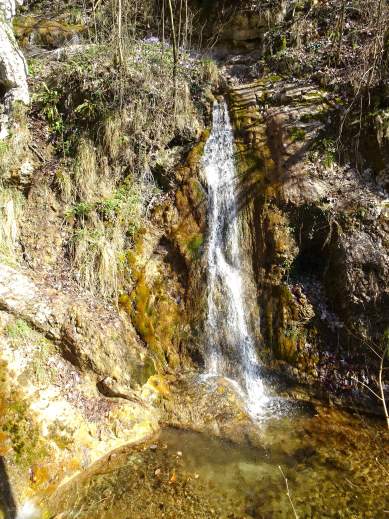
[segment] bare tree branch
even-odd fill
[[[295,519],[299,519],[299,517],[296,510],[292,500],[289,488],[288,481],[283,471],[281,466],[279,466],[279,469],[284,479],[286,487],[286,494],[288,498],[292,508],[295,518]]]

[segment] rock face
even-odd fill
[[[1,8],[5,16],[5,19],[9,22],[13,20],[11,19],[15,16],[17,7],[23,5],[24,0],[2,0],[1,4]]]
[[[14,103],[19,101],[24,104],[29,104],[29,93],[27,83],[27,66],[23,55],[19,48],[12,30],[11,25],[12,19],[15,14],[16,6],[22,3],[9,0],[2,0],[0,3],[0,108],[0,139],[4,138],[8,135],[9,127],[9,120]]]
[[[100,308],[89,309],[84,301],[68,297],[52,289],[40,287],[24,273],[1,263],[0,309],[0,332],[2,339],[0,404],[4,410],[0,422],[3,433],[0,443],[1,452],[9,452],[8,465],[9,476],[19,501],[29,496],[29,492],[47,492],[51,487],[53,477],[57,481],[88,465],[107,452],[132,440],[139,440],[158,430],[158,412],[145,403],[136,391],[154,371],[151,362],[148,368],[144,350],[138,342],[134,331],[117,316],[109,315],[103,321],[104,311]],[[96,321],[96,311],[101,319]]]
[[[263,6],[250,1],[233,2],[229,0],[218,0],[211,2],[205,2],[201,0],[194,1],[195,9],[200,9],[200,15],[202,19],[202,26],[201,37],[207,39],[211,46],[216,48],[218,53],[225,54],[235,54],[240,52],[255,51],[261,53],[265,35],[270,26],[282,20],[286,16],[288,2],[281,0],[270,2]]]
[[[235,124],[240,171],[242,204],[248,209],[248,220],[252,235],[252,256],[258,287],[258,295],[262,316],[262,356],[271,353],[270,365],[286,371],[293,379],[310,383],[320,381],[325,392],[329,389],[353,395],[356,390],[350,377],[360,378],[367,377],[373,385],[378,367],[365,341],[379,349],[385,330],[389,327],[389,301],[388,206],[387,195],[368,172],[362,177],[349,162],[336,162],[331,129],[339,106],[339,99],[305,81],[288,82],[279,78],[269,78],[233,87],[229,95],[231,110]]]
[[[109,316],[109,321],[105,322],[95,323],[91,312],[81,300],[74,300],[52,289],[48,289],[44,287],[38,288],[35,283],[24,274],[9,266],[0,264],[0,273],[2,281],[0,288],[0,307],[9,313],[26,322],[40,333],[59,345],[65,358],[81,369],[89,370],[102,379],[106,377],[112,377],[119,383],[131,387],[139,383],[135,375],[135,381],[131,380],[131,365],[136,372],[137,368],[142,366],[144,358],[140,345],[137,352],[129,348],[129,344],[136,347],[136,338],[133,331],[125,328],[125,323],[117,317]]]

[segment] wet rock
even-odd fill
[[[2,343],[0,363],[0,404],[2,411],[0,422],[0,448],[8,465],[8,472],[16,500],[20,502],[33,493],[44,495],[51,492],[64,479],[83,469],[108,452],[129,442],[143,438],[158,430],[158,413],[127,388],[124,396],[112,380],[112,393],[104,397],[96,384],[96,376],[91,372],[87,373],[64,359],[58,347],[26,322],[5,312],[0,312],[0,332]]]
[[[133,519],[147,519],[151,516],[202,519],[245,519],[277,516],[290,517],[291,509],[285,483],[286,477],[297,515],[306,517],[325,514],[329,517],[347,517],[350,513],[370,518],[381,516],[385,507],[386,486],[384,462],[387,456],[387,431],[373,424],[334,410],[318,407],[316,413],[308,415],[304,413],[279,416],[262,423],[264,450],[222,440],[213,436],[170,428],[162,431],[159,438],[153,438],[143,444],[129,445],[127,449],[117,450],[59,489],[47,502],[50,513],[75,514],[82,518],[97,517],[105,519],[130,513]]]
[[[260,429],[253,422],[246,409],[245,396],[237,384],[230,380],[221,377],[203,378],[196,375],[187,374],[173,379],[166,379],[169,389],[168,395],[163,395],[159,405],[163,411],[161,421],[167,425],[200,432],[228,439],[237,443],[248,443],[259,447],[262,445]]]
[[[368,364],[369,384],[375,385],[376,359],[365,349],[364,340],[379,346],[385,329],[389,326],[388,273],[388,228],[385,208],[385,195],[376,183],[373,171],[360,176],[350,163],[341,164],[337,159],[332,138],[332,126],[341,103],[334,93],[327,92],[306,80],[284,80],[279,77],[265,77],[250,83],[232,84],[229,95],[230,107],[235,127],[242,206],[246,208],[245,218],[251,230],[250,248],[262,314],[262,335],[259,352],[268,364],[269,356],[290,366],[287,370],[290,377],[312,385],[320,379],[323,392],[340,392],[350,403],[356,395],[350,377],[360,378]],[[328,385],[328,374],[332,371],[334,384]]]

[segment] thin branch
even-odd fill
[[[118,0],[118,10],[117,14],[118,32],[118,45],[119,61],[120,65],[123,65],[124,61],[123,52],[122,29],[122,0]]]
[[[299,517],[296,510],[292,500],[289,488],[288,481],[283,471],[281,466],[278,467],[284,479],[286,487],[286,494],[290,502],[295,518],[295,519],[299,519]]]
[[[383,352],[380,363],[379,376],[379,386],[381,395],[381,399],[387,424],[388,430],[389,428],[389,416],[385,398],[383,381],[382,376],[384,364],[384,361],[389,345],[386,345]]]
[[[367,385],[366,384],[355,377],[352,376],[351,379],[355,381],[363,386],[367,389],[377,398],[382,401],[382,399],[380,395],[379,395],[374,391]]]

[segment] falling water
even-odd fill
[[[206,364],[207,372],[211,375],[229,377],[239,384],[246,394],[247,408],[251,414],[257,415],[262,407],[266,399],[259,373],[258,361],[254,342],[249,323],[249,310],[245,293],[242,272],[244,261],[241,249],[241,238],[235,189],[236,171],[234,160],[234,148],[233,133],[226,102],[214,104],[212,132],[205,146],[203,164],[209,191],[209,230],[208,253],[208,312],[206,326],[208,346]]]

